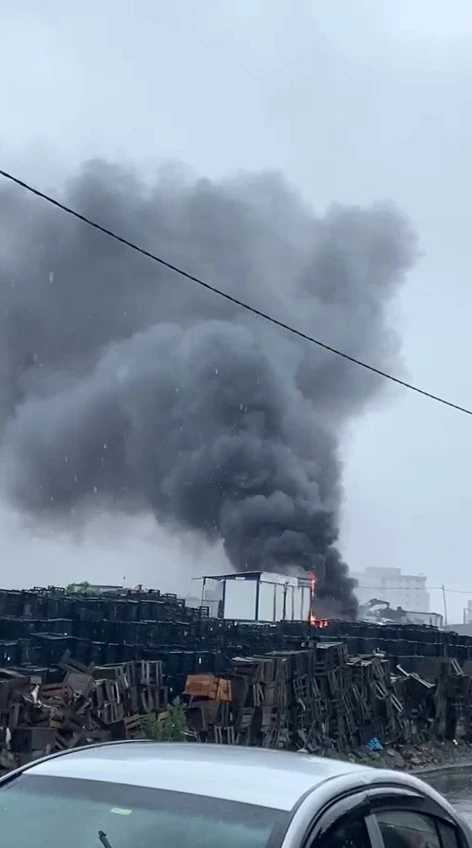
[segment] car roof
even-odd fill
[[[331,779],[352,773],[354,779],[368,772],[371,780],[377,770],[335,760],[322,758],[299,752],[295,753],[246,747],[190,743],[169,743],[133,741],[92,746],[74,750],[33,763],[27,767],[26,773],[31,775],[94,780],[175,791],[258,805],[281,810],[290,810],[304,794]]]

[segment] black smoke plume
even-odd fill
[[[311,344],[302,343],[19,190],[4,187],[0,194],[1,475],[9,497],[26,512],[67,514],[91,502],[135,510],[151,508],[162,523],[194,529],[212,539],[220,538],[235,569],[281,570],[295,566],[317,573],[319,596],[335,600],[344,614],[355,613],[354,583],[336,547],[342,491],[338,447],[345,423],[363,411],[380,388],[379,378]],[[164,169],[151,187],[129,170],[97,161],[87,164],[63,192],[65,201],[86,215],[274,316],[381,368],[395,364],[398,340],[388,325],[388,308],[414,258],[415,242],[406,220],[390,205],[375,205],[367,209],[334,207],[319,219],[277,174],[244,175],[220,183],[194,179],[174,168]]]

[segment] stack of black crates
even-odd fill
[[[138,660],[162,660],[169,697],[183,693],[187,674],[211,673],[221,675],[230,672],[232,657],[259,655],[273,651],[299,650],[324,642],[343,641],[349,655],[383,652],[389,657],[392,669],[399,664],[408,672],[414,670],[418,657],[452,657],[462,664],[472,659],[472,638],[423,626],[380,626],[359,622],[332,621],[322,630],[311,627],[308,622],[282,622],[275,624],[248,623],[210,618],[206,607],[191,607],[176,596],[157,591],[90,594],[71,594],[56,588],[22,591],[0,590],[0,666],[39,675],[48,683],[59,679],[58,664],[67,650],[80,663],[100,666]]]

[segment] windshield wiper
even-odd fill
[[[111,844],[108,839],[106,833],[100,830],[98,833],[98,837],[104,848],[112,848]]]

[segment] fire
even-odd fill
[[[319,619],[312,613],[310,613],[310,617],[309,622],[311,626],[320,629],[324,629],[328,627],[329,623],[328,619]]]
[[[311,608],[310,612],[309,619],[310,626],[314,627],[318,629],[324,629],[328,627],[329,621],[326,619],[319,619],[316,617]],[[313,602],[315,596],[316,584],[316,577],[313,573],[310,576],[310,587],[311,601]]]

